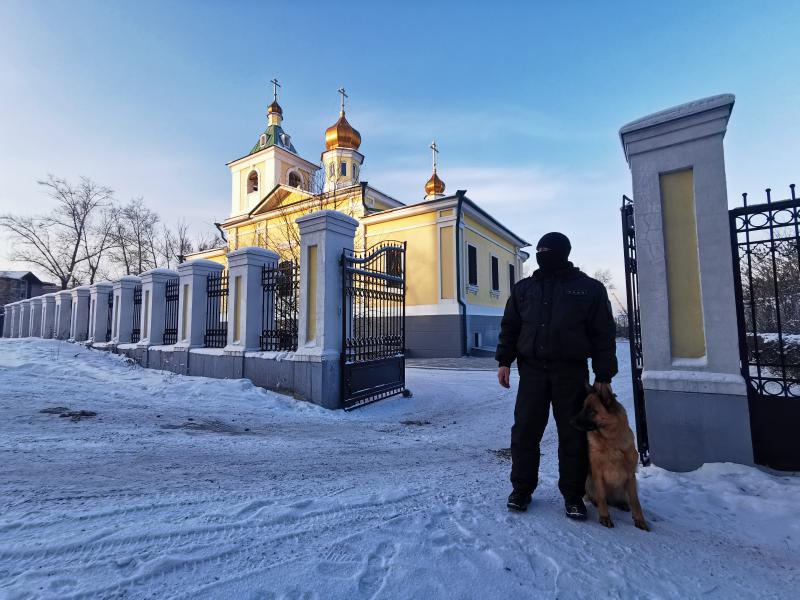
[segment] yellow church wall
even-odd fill
[[[439,302],[439,285],[440,273],[438,257],[439,230],[435,211],[373,224],[366,226],[367,248],[382,241],[395,241],[406,242],[406,304],[410,306],[435,304]]]
[[[510,247],[508,242],[491,230],[468,215],[464,215],[465,224],[462,268],[464,285],[467,289],[466,301],[470,304],[502,309],[505,305],[510,293],[509,278],[509,264],[514,265],[516,279],[520,278],[521,266],[514,247]],[[477,268],[478,282],[477,291],[471,290],[467,284],[468,280],[468,258],[467,245],[475,246],[477,251]],[[491,277],[491,256],[498,257],[498,275],[499,291],[493,291]]]

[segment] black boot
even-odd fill
[[[565,511],[568,518],[576,520],[587,520],[587,509],[582,499],[580,498],[571,498],[569,499],[565,499]]]
[[[514,490],[508,498],[507,505],[509,509],[522,512],[526,511],[532,497],[531,493]]]

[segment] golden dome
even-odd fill
[[[338,148],[348,148],[357,150],[361,143],[361,138],[360,133],[349,124],[345,117],[344,111],[341,111],[340,116],[337,122],[326,130],[325,137],[326,150]]]
[[[267,115],[268,114],[276,113],[282,116],[282,109],[278,103],[277,100],[273,100],[273,101],[268,107]]]
[[[443,194],[445,189],[445,185],[443,181],[439,178],[435,170],[432,175],[425,185],[425,189],[426,195],[436,195]]]

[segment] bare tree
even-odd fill
[[[598,269],[594,274],[594,278],[603,283],[616,303],[620,314],[627,316],[627,306],[621,302],[616,293],[616,287],[613,281],[611,271],[608,269]]]
[[[113,253],[114,261],[124,270],[126,275],[137,275],[158,266],[158,254],[155,247],[157,235],[157,226],[160,221],[158,214],[145,206],[142,198],[134,198],[114,212],[114,225],[111,232],[113,240]]]
[[[10,232],[17,240],[11,258],[16,261],[34,265],[56,278],[64,290],[79,279],[78,269],[82,262],[91,260],[97,265],[102,252],[94,242],[93,220],[99,211],[110,205],[114,195],[110,188],[98,185],[88,178],[82,176],[77,184],[73,184],[64,179],[49,174],[47,180],[37,181],[57,204],[52,212],[45,216],[24,217],[7,214],[0,217],[0,227]]]
[[[183,257],[192,252],[192,245],[188,235],[188,227],[184,221],[180,219],[174,231],[167,227],[166,225],[162,226],[159,248],[159,252],[163,261],[162,266],[169,268],[180,263]]]

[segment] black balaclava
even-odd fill
[[[539,266],[544,272],[550,272],[565,268],[570,266],[568,259],[571,249],[571,245],[569,240],[564,234],[557,232],[551,232],[544,235],[540,240],[537,245],[536,259]],[[549,249],[543,251],[540,249]]]

